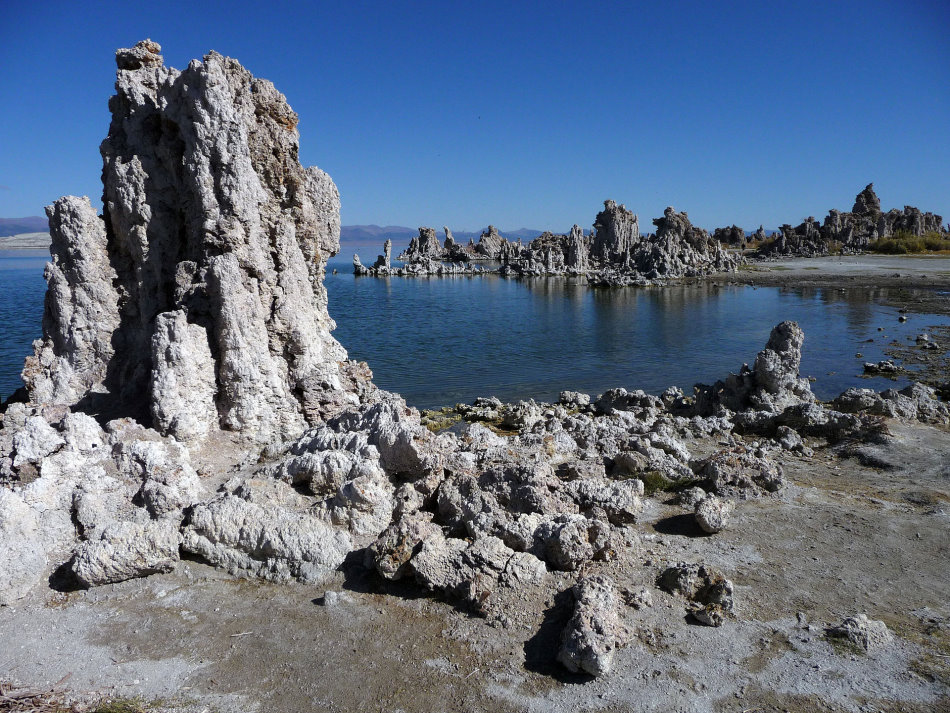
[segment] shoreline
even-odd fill
[[[11,607],[0,607],[0,640],[24,646],[5,690],[52,688],[69,675],[64,699],[138,699],[154,711],[248,710],[303,711],[317,693],[330,708],[434,711],[448,693],[460,708],[509,712],[635,709],[660,713],[672,707],[690,711],[766,708],[804,713],[829,700],[855,712],[854,691],[875,705],[922,713],[949,702],[945,657],[950,651],[950,615],[940,580],[941,552],[950,553],[946,527],[948,493],[941,454],[950,446],[950,427],[897,418],[887,420],[888,441],[835,442],[805,428],[798,445],[783,446],[753,433],[676,434],[695,460],[758,452],[784,475],[784,488],[739,498],[729,526],[712,536],[700,530],[685,499],[690,483],[650,481],[635,523],[617,529],[627,541],[618,558],[589,563],[611,578],[623,599],[621,618],[631,637],[615,651],[612,673],[596,677],[565,672],[553,658],[572,612],[572,573],[548,568],[544,587],[532,582],[493,592],[494,607],[474,612],[448,592],[430,591],[420,583],[389,581],[355,556],[317,582],[267,582],[239,572],[237,578],[192,556],[171,571],[91,589],[42,585]],[[684,614],[682,595],[670,596],[655,582],[658,570],[697,560],[723,571],[734,582],[736,603],[717,633]],[[888,642],[863,649],[860,644],[837,643],[829,633],[841,617],[860,611],[887,624]],[[525,448],[533,428],[525,418],[548,418],[540,410],[590,411],[571,394],[566,405],[543,404],[536,415],[516,404],[500,404],[511,419],[504,448]],[[192,453],[195,468],[250,475],[235,454],[222,461],[222,442],[211,441]],[[622,420],[651,418],[617,392],[602,406]],[[702,686],[676,687],[692,663],[702,668]],[[314,641],[333,648],[333,657],[311,659]],[[482,439],[487,446],[483,423],[459,437]],[[204,483],[210,491],[223,475]]]

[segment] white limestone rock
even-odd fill
[[[640,499],[644,492],[644,483],[638,479],[632,478],[618,481],[614,480],[588,478],[573,481],[564,488],[570,493],[582,508],[598,507],[603,509],[611,523],[617,525],[631,524],[636,522],[642,510],[642,503]]]
[[[233,573],[276,581],[297,580],[310,583],[319,581],[339,566],[354,547],[350,535],[345,531],[334,527],[305,509],[288,507],[281,503],[258,504],[249,493],[226,493],[208,502],[195,505],[183,533],[183,548],[216,566],[224,568]],[[291,503],[296,494],[287,486],[283,486]]]
[[[92,417],[83,413],[74,412],[66,415],[62,423],[62,436],[69,447],[84,455],[91,455],[106,444],[107,436],[97,421]]]
[[[160,431],[185,442],[200,440],[211,430],[217,427],[217,412],[215,404],[216,385],[214,363],[210,350],[206,329],[196,324],[189,324],[184,309],[157,315],[151,345],[152,368],[151,381],[151,410],[154,426]]]
[[[298,162],[297,116],[270,82],[252,77],[238,62],[213,52],[180,72],[164,66],[158,44],[147,40],[117,52],[116,95],[111,98],[112,124],[102,145],[104,196],[103,219],[98,218],[87,199],[63,198],[49,209],[53,244],[43,337],[23,372],[33,403],[94,404],[98,410],[133,417],[181,439],[198,440],[217,424],[263,443],[294,437],[373,391],[368,370],[345,360],[346,352],[332,337],[323,278],[327,259],[339,250],[339,193],[330,178],[318,169],[304,169]]]
[[[74,405],[105,379],[108,364],[114,354],[112,336],[119,324],[119,295],[114,286],[116,275],[109,259],[105,226],[87,197],[63,197],[46,209],[50,224],[52,262],[47,265],[45,275],[48,284],[43,321],[43,338],[34,342],[34,354],[27,358],[21,375],[34,403]]]
[[[206,495],[206,491],[191,463],[188,449],[175,441],[156,438],[158,434],[142,429],[117,439],[114,448],[114,459],[120,472],[130,478],[141,481],[138,494],[153,517],[179,516],[183,509],[199,501]]]
[[[734,509],[734,503],[729,500],[724,500],[712,495],[708,495],[695,506],[695,518],[697,523],[703,531],[709,534],[716,534],[727,527]]]
[[[10,605],[27,595],[30,590],[46,575],[47,553],[40,536],[36,514],[17,493],[0,487],[0,606]]]
[[[868,653],[872,653],[887,647],[894,640],[892,635],[883,621],[869,619],[864,613],[846,617],[837,626],[829,628],[827,633],[831,637],[845,640],[861,648]]]
[[[26,463],[38,464],[41,460],[63,446],[65,442],[61,435],[41,416],[36,415],[28,417],[24,425],[13,437],[13,466],[18,467]]]
[[[574,515],[567,514],[555,517],[542,523],[535,532],[538,551],[549,564],[562,571],[576,571],[584,564],[600,554],[608,546],[610,535],[610,526],[600,519],[590,519],[582,515]]]
[[[394,500],[394,487],[382,470],[376,467],[342,484],[328,505],[330,521],[339,526],[346,527],[353,536],[356,546],[368,544],[390,523],[395,505]]]
[[[87,588],[173,570],[179,560],[179,546],[181,538],[177,524],[167,520],[139,523],[127,521],[114,523],[102,529],[96,538],[88,540],[80,544],[71,563],[71,568],[77,579]]]
[[[718,627],[723,625],[727,616],[734,613],[735,608],[733,583],[716,570],[701,563],[678,562],[668,567],[658,576],[657,585],[666,592],[684,596],[687,600],[687,611],[699,623],[707,626]]]
[[[572,673],[584,673],[597,677],[609,673],[617,648],[623,646],[629,638],[629,632],[622,622],[618,598],[613,580],[603,575],[587,576],[574,585],[572,592],[575,600],[574,613],[564,630],[557,659]]]

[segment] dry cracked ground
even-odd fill
[[[781,461],[791,485],[776,496],[739,502],[728,530],[704,536],[690,513],[661,492],[648,500],[643,519],[632,527],[641,541],[632,558],[607,565],[621,591],[649,591],[653,605],[625,606],[622,616],[633,634],[631,643],[617,652],[612,672],[596,679],[569,675],[555,660],[561,634],[572,608],[567,595],[531,602],[488,620],[452,607],[412,585],[385,582],[351,559],[331,581],[319,587],[238,580],[198,562],[182,562],[175,572],[84,591],[38,590],[13,607],[0,608],[0,665],[7,691],[57,689],[66,700],[133,699],[146,710],[244,711],[933,711],[950,710],[950,433],[946,429],[890,422],[893,437],[885,446],[831,447],[816,439],[812,458],[784,453]],[[683,601],[655,587],[657,574],[667,562],[703,561],[723,571],[735,583],[736,613],[720,628],[698,626],[687,617]],[[894,637],[890,645],[868,651],[828,638],[826,628],[857,612],[885,621]],[[716,449],[716,439],[690,444],[699,453]]]

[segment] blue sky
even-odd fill
[[[62,194],[101,196],[99,144],[106,134],[115,68],[113,52],[147,36],[161,43],[166,64],[180,68],[211,49],[239,59],[253,74],[273,80],[300,116],[301,160],[327,170],[341,189],[345,224],[444,225],[467,231],[487,225],[565,230],[576,222],[588,228],[604,198],[614,198],[639,214],[643,228],[670,203],[706,228],[735,222],[747,229],[824,216],[829,208],[850,209],[855,194],[872,180],[886,209],[909,204],[950,216],[950,5],[946,0],[823,2],[518,3],[316,2],[305,8],[287,2],[30,2],[3,0],[0,23],[0,217],[42,214],[42,207]]]

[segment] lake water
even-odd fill
[[[591,290],[582,282],[559,278],[516,280],[494,276],[433,278],[354,278],[349,259],[335,258],[328,267],[340,270],[327,276],[330,311],[338,326],[335,335],[354,357],[369,362],[379,386],[402,394],[411,405],[423,408],[471,401],[478,396],[494,395],[506,400],[533,398],[553,401],[561,390],[569,389],[598,394],[611,387],[641,388],[657,394],[672,384],[688,390],[697,382],[711,383],[755,358],[775,324],[787,318],[799,322],[806,334],[802,373],[817,379],[812,388],[821,398],[830,398],[851,385],[885,389],[894,381],[861,378],[861,362],[884,359],[883,348],[892,340],[906,341],[930,325],[950,324],[950,318],[934,315],[914,315],[903,325],[895,308],[881,305],[885,290],[793,289],[701,285],[638,289]],[[46,253],[0,252],[0,391],[5,397],[20,385],[19,372],[32,340],[40,336],[45,283],[42,276]]]

